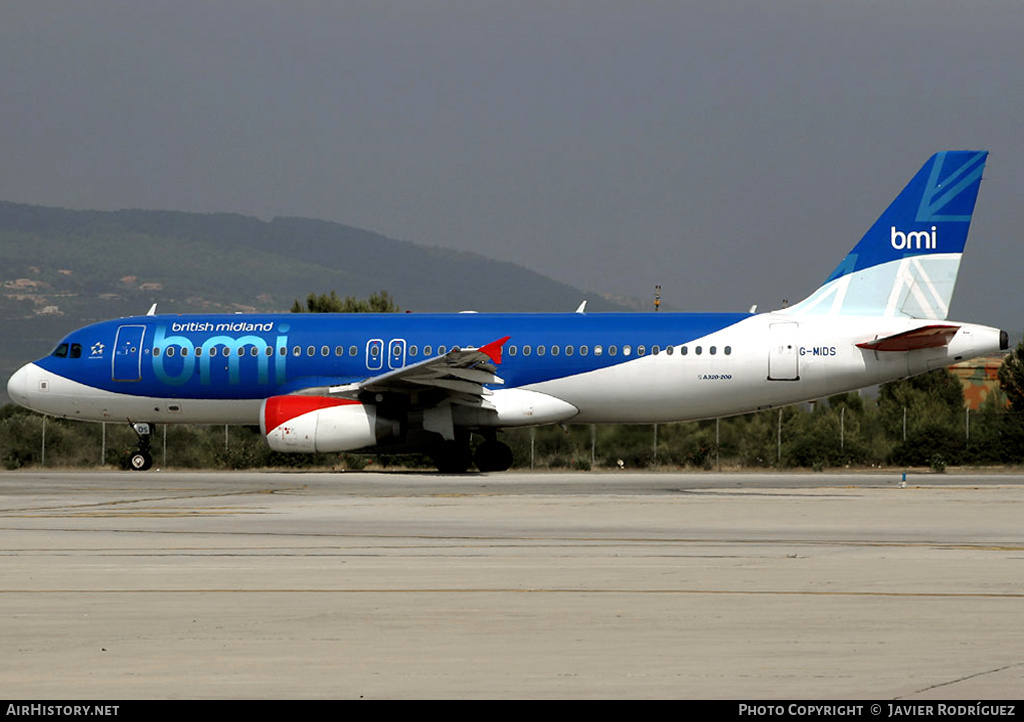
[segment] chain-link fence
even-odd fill
[[[709,421],[648,425],[570,425],[505,431],[500,437],[512,447],[517,469],[636,469],[661,468],[720,469],[750,468],[863,468],[897,466],[942,468],[953,465],[1014,465],[1024,463],[1024,414],[1000,410],[943,412],[921,404],[887,409],[876,403],[795,406]],[[9,406],[0,409],[0,465],[7,470],[28,467],[126,467],[139,441],[128,423],[98,424],[60,420]],[[428,461],[414,457],[359,457],[349,454],[285,455],[269,450],[257,427],[175,425],[154,427],[150,450],[155,466],[165,468],[248,468],[270,466],[322,466],[330,468],[359,468],[373,462],[389,465],[430,466]]]

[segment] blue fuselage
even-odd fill
[[[198,399],[259,399],[309,388],[348,384],[445,353],[455,347],[475,349],[506,335],[500,371],[506,387],[519,387],[606,368],[678,347],[737,323],[750,314],[463,314],[318,314],[143,316],[104,322],[82,328],[65,337],[55,353],[36,362],[46,370],[97,389],[140,396]],[[733,351],[722,346],[712,352],[724,357]]]

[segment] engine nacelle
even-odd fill
[[[491,408],[453,407],[452,412],[455,423],[460,426],[479,427],[512,427],[535,426],[564,422],[579,414],[579,408],[561,399],[544,393],[522,389],[497,389],[486,398]]]
[[[329,397],[296,395],[270,397],[262,403],[260,416],[261,428],[271,448],[283,452],[311,453],[347,451],[374,446],[382,439],[398,434],[398,422],[378,418],[374,405],[367,406],[357,401]]]

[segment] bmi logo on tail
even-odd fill
[[[937,250],[937,238],[936,234],[937,230],[936,226],[932,226],[930,232],[926,231],[913,231],[905,232],[897,230],[895,226],[891,226],[891,246],[896,250],[912,249],[919,250]]]

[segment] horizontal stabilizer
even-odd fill
[[[953,325],[929,325],[883,338],[877,338],[872,341],[856,344],[860,348],[868,350],[892,352],[901,352],[947,346],[960,327]]]

